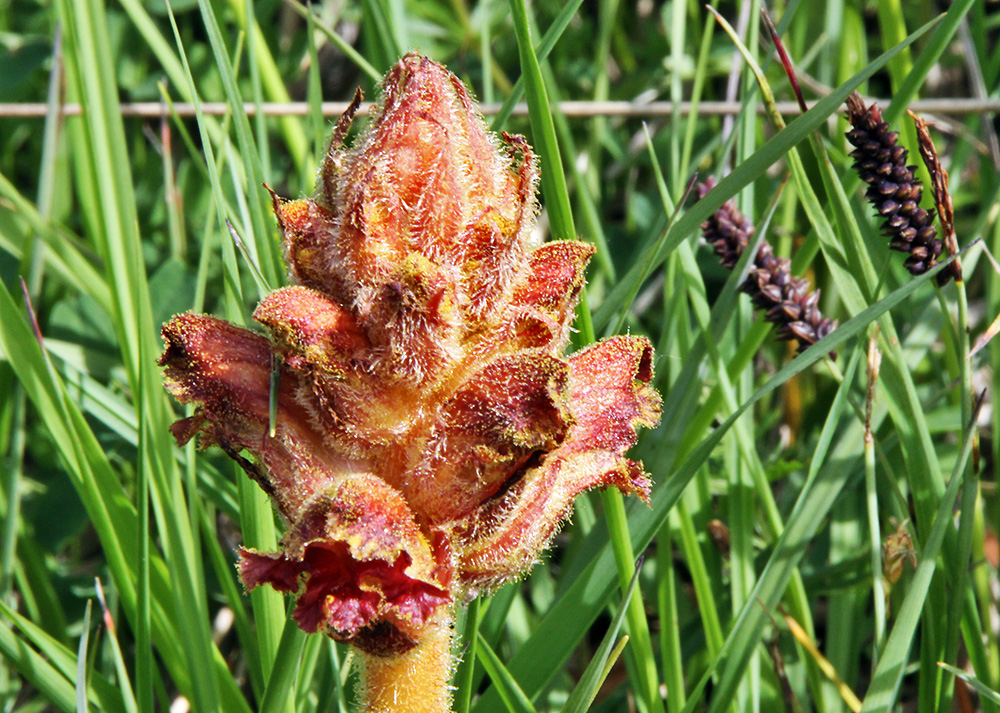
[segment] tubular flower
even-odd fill
[[[181,314],[163,327],[165,386],[180,402],[197,404],[196,413],[172,427],[180,444],[199,434],[202,446],[219,445],[269,494],[288,525],[279,553],[240,550],[239,574],[248,589],[264,584],[297,596],[294,617],[302,628],[351,643],[364,653],[366,710],[447,710],[450,626],[454,605],[526,573],[546,547],[581,491],[611,485],[646,500],[650,485],[641,465],[625,458],[640,426],[653,427],[659,418],[660,397],[652,387],[652,349],[645,338],[617,336],[565,357],[569,327],[593,247],[577,242],[533,243],[537,159],[523,137],[490,134],[462,83],[445,68],[417,55],[407,55],[386,75],[372,121],[349,149],[342,146],[357,101],[338,124],[312,199],[273,200],[294,285],[268,294],[253,315],[266,337],[206,315]],[[278,369],[277,416],[271,431],[271,369]]]

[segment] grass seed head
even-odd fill
[[[847,98],[848,118],[852,128],[846,134],[848,141],[856,148],[850,153],[855,159],[853,166],[863,181],[868,184],[866,196],[883,220],[882,233],[890,239],[890,248],[908,254],[905,265],[910,274],[919,275],[934,267],[942,251],[942,242],[937,236],[933,212],[920,208],[923,187],[913,174],[914,167],[907,165],[908,150],[897,143],[898,136],[883,119],[877,103],[866,108],[860,95],[855,93]]]
[[[751,299],[756,308],[764,312],[766,320],[777,326],[777,339],[797,342],[801,351],[815,343],[835,329],[836,322],[824,317],[818,307],[819,291],[811,291],[808,281],[791,275],[789,260],[775,256],[769,242],[762,240],[748,274],[741,288]],[[704,239],[711,245],[722,263],[728,269],[733,269],[756,231],[753,223],[737,209],[734,202],[730,199],[701,225]],[[716,180],[711,177],[696,187],[699,200],[716,186]]]

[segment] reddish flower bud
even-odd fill
[[[661,401],[652,386],[652,349],[643,337],[616,337],[565,358],[570,323],[592,247],[582,243],[531,244],[537,175],[535,158],[524,138],[490,134],[461,82],[440,65],[409,54],[390,71],[383,84],[383,104],[350,149],[341,147],[353,109],[337,125],[315,199],[273,200],[293,278],[300,284],[268,294],[254,313],[269,339],[211,317],[180,314],[163,328],[167,388],[181,402],[199,404],[197,414],[174,425],[180,443],[201,432],[203,445],[218,444],[271,494],[289,525],[278,554],[241,550],[240,576],[249,588],[265,584],[298,596],[294,616],[303,629],[351,642],[368,655],[367,694],[373,710],[384,697],[378,689],[413,661],[448,660],[447,629],[453,603],[526,573],[566,517],[576,495],[590,488],[612,486],[646,499],[650,487],[641,465],[625,458],[639,427],[656,425]],[[279,370],[275,432],[269,433],[272,366]],[[437,709],[448,706],[445,690],[430,696]],[[448,671],[427,674],[442,690]]]

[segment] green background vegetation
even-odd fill
[[[460,620],[463,660],[455,676],[457,710],[581,710],[644,711],[850,710],[813,653],[791,634],[786,616],[798,622],[866,710],[998,710],[999,687],[996,469],[1000,443],[992,408],[1000,350],[969,351],[1000,312],[997,125],[991,114],[940,115],[933,134],[951,178],[960,241],[967,282],[936,289],[933,278],[912,279],[888,250],[851,171],[840,108],[851,88],[892,101],[883,107],[907,146],[916,147],[903,110],[917,98],[1000,96],[1000,7],[982,0],[958,0],[941,19],[933,1],[781,3],[769,9],[817,107],[780,130],[757,108],[792,93],[749,1],[744,44],[763,66],[764,92],[744,64],[727,90],[737,46],[699,3],[520,0],[381,0],[313,6],[314,16],[283,2],[187,0],[127,0],[4,0],[0,2],[0,103],[45,103],[38,117],[0,116],[0,575],[0,710],[165,710],[181,694],[199,711],[348,711],[353,683],[348,649],[287,625],[286,601],[270,590],[244,594],[232,567],[237,543],[271,547],[281,532],[265,496],[220,453],[177,448],[166,428],[179,412],[160,387],[158,326],[176,312],[195,309],[245,323],[262,291],[286,281],[263,180],[285,196],[309,195],[332,117],[321,116],[320,100],[348,100],[359,84],[371,99],[377,78],[409,48],[444,62],[485,102],[527,101],[532,116],[499,116],[496,128],[526,134],[543,160],[544,224],[554,238],[578,236],[598,244],[575,345],[623,330],[647,334],[657,346],[657,384],[666,398],[663,423],[634,449],[656,482],[651,508],[604,492],[585,495],[552,553],[526,578],[471,606]],[[699,239],[698,224],[730,197],[822,292],[821,308],[842,327],[798,359],[754,313],[737,284]],[[735,101],[737,114],[565,117],[555,101]],[[267,102],[308,101],[306,115],[177,117],[170,102]],[[916,560],[883,598],[881,546],[904,520]],[[676,207],[693,172],[728,176],[706,200]],[[865,448],[867,347],[872,336],[883,357],[871,401],[871,446]],[[122,116],[121,103],[163,101],[163,118]],[[606,664],[620,621],[630,639],[616,666]],[[621,607],[636,555],[646,553],[633,597]],[[43,342],[40,349],[17,277],[23,276]],[[708,535],[715,520],[729,529],[726,552]],[[987,392],[973,432],[973,388]],[[61,116],[62,101],[83,104],[84,116]],[[940,661],[957,666],[972,683],[958,683]],[[735,25],[744,5],[717,8]]]

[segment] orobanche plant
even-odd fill
[[[616,336],[565,357],[569,328],[593,248],[584,242],[535,242],[537,160],[523,137],[491,134],[462,83],[439,64],[410,53],[383,79],[382,101],[367,129],[348,148],[342,147],[357,101],[339,122],[319,175],[316,198],[274,202],[294,285],[270,293],[253,313],[267,337],[207,315],[181,314],[164,326],[166,387],[180,402],[198,404],[197,412],[172,427],[180,444],[199,434],[202,446],[219,445],[269,494],[287,525],[280,552],[240,551],[240,575],[248,589],[265,584],[298,597],[293,615],[302,629],[350,643],[363,654],[362,701],[367,711],[443,712],[450,708],[451,640],[455,607],[527,572],[569,513],[575,496],[590,488],[611,486],[646,499],[650,485],[641,465],[626,458],[639,426],[652,427],[659,418],[660,398],[652,387],[652,348],[644,337]],[[271,390],[272,369],[278,370],[278,389]]]

